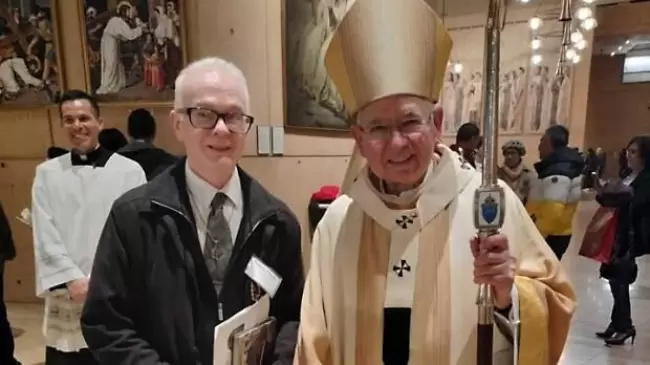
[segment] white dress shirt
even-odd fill
[[[191,205],[195,220],[201,251],[204,249],[207,229],[207,221],[211,208],[211,203],[215,195],[219,192],[224,193],[228,198],[224,204],[223,211],[224,216],[227,221],[230,228],[233,245],[234,245],[241,222],[243,214],[243,197],[239,174],[236,167],[230,179],[222,189],[215,188],[192,171],[188,163],[185,164],[187,187]]]

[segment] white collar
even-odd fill
[[[400,210],[390,209],[376,192],[368,178],[369,170],[366,165],[363,169],[360,178],[355,179],[347,194],[360,206],[362,210],[382,226],[390,231],[400,228],[401,221],[408,220],[415,224],[416,231],[423,226],[427,224],[455,198],[456,198],[472,179],[480,178],[480,174],[469,165],[461,162],[458,155],[445,146],[439,144],[438,148],[441,153],[441,159],[435,167],[430,166],[431,170],[420,189],[420,195],[414,209]]]
[[[210,205],[214,197],[218,192],[222,192],[229,198],[228,202],[234,205],[235,209],[243,209],[243,197],[239,173],[236,167],[229,180],[222,189],[215,188],[199,176],[190,168],[186,161],[185,166],[186,179],[188,191],[193,204],[199,211],[198,213],[203,217],[207,217],[211,209]]]

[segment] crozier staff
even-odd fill
[[[559,263],[541,237],[515,193],[504,184],[507,213],[502,233],[482,242],[487,253],[479,253],[471,222],[475,190],[481,185],[481,175],[468,165],[464,167],[456,154],[438,142],[440,135],[440,114],[434,112],[451,48],[451,40],[440,19],[423,0],[357,0],[352,4],[332,39],[326,54],[326,68],[355,120],[351,128],[358,152],[367,162],[359,171],[356,166],[364,160],[355,155],[352,159],[350,185],[343,186],[343,195],[331,204],[314,233],[311,263],[302,303],[299,340],[294,365],[406,364],[421,365],[476,364],[476,283],[488,284],[494,288],[494,306],[499,330],[495,337],[494,364],[512,364],[512,341],[519,345],[519,364],[556,364],[563,349],[575,303],[575,295]],[[523,326],[519,334],[512,333],[511,324],[520,320]]]

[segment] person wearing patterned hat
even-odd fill
[[[535,173],[523,164],[523,158],[526,154],[526,149],[522,142],[516,140],[512,140],[505,143],[502,147],[502,151],[504,159],[503,165],[498,168],[497,173],[498,178],[502,180],[511,187],[514,192],[516,193],[524,204],[526,203],[532,182],[536,177]]]
[[[548,365],[557,363],[562,352],[575,306],[575,294],[560,264],[546,244],[515,193],[504,184],[506,214],[502,232],[481,242],[481,251],[472,224],[475,191],[481,185],[481,174],[471,167],[463,165],[456,154],[440,143],[441,114],[435,108],[452,45],[452,41],[441,20],[424,0],[357,0],[353,2],[329,42],[325,57],[325,66],[353,120],[351,127],[356,146],[339,197],[332,203],[315,230],[311,250],[311,263],[302,301],[300,329],[294,365],[363,365],[367,364],[426,365],[476,364],[477,284],[488,284],[493,288],[495,309],[494,364]]]

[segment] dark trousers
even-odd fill
[[[14,341],[7,314],[6,306],[4,302],[4,287],[3,278],[4,268],[4,260],[0,259],[0,364],[16,364],[17,362],[14,358]]]
[[[50,347],[46,347],[45,365],[97,365],[99,364],[95,359],[90,351],[86,349],[80,351],[71,353],[62,352]]]
[[[565,236],[560,236],[550,235],[545,238],[547,243],[555,254],[559,261],[566,251],[569,245],[571,239],[571,235]]]
[[[623,332],[632,328],[631,309],[629,290],[629,284],[625,283],[621,283],[614,281],[610,281],[610,288],[613,298],[613,302],[614,302],[611,314],[611,326],[618,332]]]

